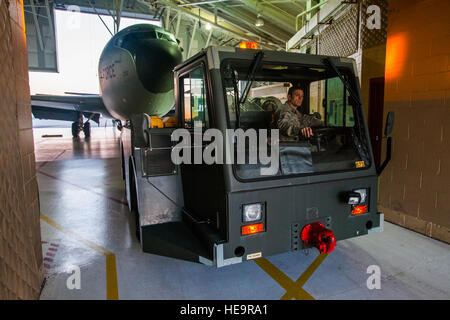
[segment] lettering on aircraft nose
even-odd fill
[[[107,80],[113,78],[117,77],[116,76],[114,66],[115,68],[115,64],[111,64],[103,68],[102,73],[102,78],[105,78]]]

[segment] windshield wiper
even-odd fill
[[[247,81],[245,89],[239,102],[239,106],[240,105],[244,104],[246,100],[252,84],[254,80],[254,76],[261,63],[262,59],[264,55],[263,51],[258,51],[255,57],[252,62],[249,73],[248,73],[246,81]]]
[[[261,62],[264,55],[263,51],[258,51],[253,60],[247,76],[246,82],[246,86],[243,93],[241,97],[239,97],[238,80],[236,77],[235,70],[231,68],[231,76],[233,84],[235,105],[236,121],[236,128],[240,128],[240,106],[244,104],[246,100],[252,84],[254,80],[254,76]]]
[[[232,69],[231,73],[232,83],[233,81],[234,97],[235,106],[236,120],[236,128],[239,128],[240,126],[240,105],[239,98],[238,81],[236,78],[235,72],[234,69]]]
[[[342,82],[349,93],[353,100],[361,106],[362,105],[361,101],[359,97],[353,90],[351,86],[337,68],[334,62],[329,58],[324,58],[322,61],[326,66],[331,68],[335,72]]]
[[[359,112],[355,113],[358,124],[357,129],[359,132],[359,138],[355,135],[356,142],[354,142],[362,159],[368,162],[368,157],[370,157],[369,147],[365,138],[365,132],[363,129],[363,120]],[[326,66],[331,68],[337,75],[343,83],[345,88],[349,93],[352,99],[357,105],[358,109],[363,105],[359,97],[352,88],[345,78],[340,72],[333,61],[329,58],[324,58],[322,61]]]

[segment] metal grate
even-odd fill
[[[358,19],[359,17],[357,5],[351,5],[347,11],[340,17],[332,22],[319,36],[319,54],[323,55],[340,56],[349,56],[358,51]]]
[[[143,166],[143,176],[146,177],[165,175],[171,175],[176,173],[176,167],[173,163],[171,159],[171,149],[157,149],[149,150],[151,149],[146,149],[143,154],[143,161],[142,159]]]
[[[177,168],[172,161],[171,156],[172,149],[173,143],[171,140],[171,134],[161,134],[149,133],[149,141],[150,147],[145,149],[142,155],[143,176],[145,177],[177,174]]]
[[[387,40],[388,11],[388,0],[366,0],[361,2],[361,47],[364,49],[369,48],[385,43]],[[380,15],[381,29],[370,29],[366,27],[367,20],[370,16],[367,12],[368,7],[372,5],[377,5],[380,9]]]

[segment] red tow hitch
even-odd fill
[[[332,231],[325,228],[321,222],[318,222],[306,225],[301,232],[300,237],[304,243],[312,246],[317,248],[321,254],[324,253],[329,253],[333,251],[336,245],[335,237]]]

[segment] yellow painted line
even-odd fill
[[[294,282],[286,275],[268,260],[265,258],[261,258],[254,260],[256,264],[268,274],[274,280],[282,287],[287,291],[281,298],[281,300],[290,300],[294,298],[298,300],[316,300],[309,293],[302,288],[303,286],[329,254],[320,254],[298,279]]]
[[[41,213],[40,219],[69,236],[90,248],[104,255],[106,259],[106,282],[107,300],[118,300],[118,286],[117,282],[116,261],[115,254],[96,244],[90,241],[83,238],[77,234],[66,228],[62,226],[50,218],[42,214]]]
[[[260,267],[282,287],[284,288],[289,295],[290,299],[294,298],[298,300],[314,300],[314,298],[302,288],[297,286],[295,282],[293,281],[268,260],[265,258],[260,258],[254,260],[256,264]]]
[[[298,287],[302,288],[303,286],[317,269],[325,259],[328,255],[328,253],[324,254],[320,254],[300,277],[296,280],[295,285],[297,287]],[[283,294],[282,300],[289,300],[293,298],[293,293],[295,292],[291,292],[287,291],[284,296]]]

